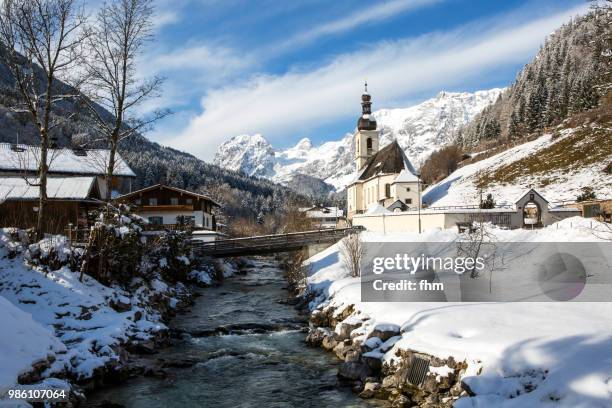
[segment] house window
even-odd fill
[[[171,205],[178,205],[179,203],[179,199],[174,197],[169,199],[171,200],[170,201]]]
[[[186,204],[188,205],[192,205],[193,203],[193,199],[189,198],[186,199]]]
[[[139,197],[138,199],[135,200],[135,204],[137,205],[141,205],[142,201]]]
[[[152,206],[157,206],[157,198],[149,198],[149,205]]]
[[[385,195],[387,198],[391,197],[391,185],[389,184],[385,184]]]
[[[155,225],[163,225],[163,217],[159,216],[152,216],[147,218],[150,224]]]
[[[406,204],[412,204],[412,200],[413,199],[410,198],[406,199]]]

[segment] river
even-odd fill
[[[100,406],[109,402],[131,408],[180,407],[372,407],[369,403],[359,399],[348,387],[339,385],[336,375],[338,361],[333,355],[316,348],[311,348],[304,344],[306,319],[293,307],[281,302],[288,297],[282,272],[271,259],[263,258],[254,260],[247,273],[227,279],[221,286],[198,289],[195,304],[188,313],[177,316],[171,323],[171,329],[184,334],[173,345],[145,359],[172,361],[197,361],[189,368],[167,368],[168,378],[140,377],[126,381],[119,385],[94,392],[88,399],[87,406]]]

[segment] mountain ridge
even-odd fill
[[[303,138],[295,146],[285,149],[276,149],[260,134],[235,136],[219,146],[213,162],[218,165],[253,176],[267,178],[284,185],[290,186],[297,173],[322,180],[337,190],[342,190],[350,180],[354,172],[353,155],[353,133],[346,133],[342,138],[325,142],[318,146],[314,146],[309,138]],[[406,108],[380,109],[373,112],[381,134],[380,143],[381,148],[395,140],[399,142],[411,160],[418,166],[435,150],[453,141],[457,129],[466,124],[483,109],[496,100],[503,88],[472,92],[439,92],[436,96],[416,105]]]

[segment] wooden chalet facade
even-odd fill
[[[119,197],[115,201],[131,205],[135,213],[147,220],[153,227],[157,225],[166,228],[176,228],[181,224],[188,224],[194,229],[216,231],[216,222],[212,207],[221,207],[218,203],[206,195],[160,184],[152,186],[147,187]]]
[[[102,149],[85,149],[51,148],[48,151],[48,164],[47,201],[45,211],[45,220],[44,232],[53,233],[65,233],[69,223],[75,228],[84,228],[88,226],[88,212],[100,205],[106,191],[105,170],[110,150]],[[36,146],[18,144],[0,143],[0,227],[30,228],[35,226],[37,218],[39,189],[35,184],[38,172],[38,159],[40,155],[40,148]],[[120,155],[116,155],[117,162],[113,174],[112,186],[114,195],[131,191],[131,184],[136,175]]]
[[[45,232],[58,234],[65,233],[69,224],[76,228],[85,228],[88,224],[88,212],[100,205],[101,197],[95,177],[49,177],[47,184],[47,192],[48,198],[45,209],[46,219]],[[39,188],[31,185],[22,177],[0,177],[0,226],[7,226],[21,228],[30,228],[36,225],[39,200]]]

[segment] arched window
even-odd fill
[[[387,198],[391,197],[391,185],[389,184],[385,184],[385,195]]]
[[[367,149],[372,149],[372,138],[367,138],[366,142],[367,144]]]

